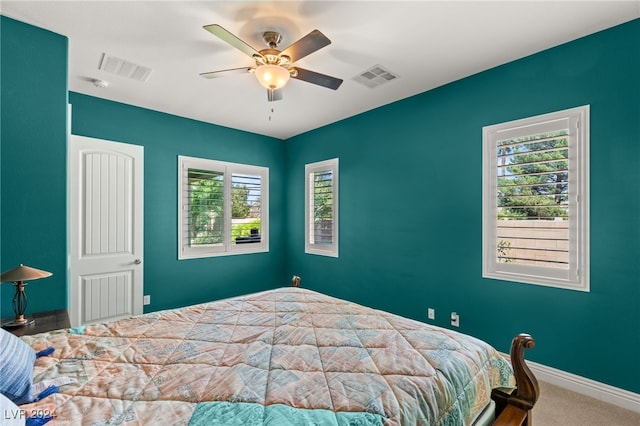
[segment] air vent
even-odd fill
[[[99,69],[104,71],[124,77],[133,79],[141,82],[145,82],[151,74],[152,70],[151,68],[145,67],[104,53],[100,64]]]
[[[388,82],[398,78],[398,75],[391,72],[380,65],[376,65],[372,67],[353,78],[354,80],[363,84],[368,87],[373,88],[377,87]]]

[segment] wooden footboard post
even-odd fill
[[[539,396],[539,386],[536,378],[524,361],[524,348],[533,348],[535,345],[535,341],[529,334],[519,334],[513,339],[510,354],[516,382],[516,390],[509,394],[497,389],[492,392],[492,398],[496,403],[496,420],[494,425],[521,425],[532,426],[532,410]]]

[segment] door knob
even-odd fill
[[[141,259],[136,259],[135,258],[134,263],[138,265],[142,263]]]

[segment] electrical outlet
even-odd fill
[[[427,313],[428,319],[433,320],[435,319],[435,309],[433,308],[428,308],[428,309]]]
[[[150,303],[150,295],[144,295],[143,300],[143,305],[149,305]]]
[[[451,325],[455,327],[459,327],[460,325],[460,320],[459,316],[456,312],[452,312],[451,315]]]

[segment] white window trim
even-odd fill
[[[208,159],[183,156],[178,156],[178,260],[186,259],[244,254],[269,252],[269,179],[269,169],[265,167],[226,162]],[[221,172],[225,174],[224,185],[224,245],[217,247],[189,247],[184,243],[183,227],[185,223],[187,210],[183,203],[183,197],[187,186],[183,180],[185,169],[193,168]],[[231,199],[231,179],[226,177],[236,173],[261,176],[261,239],[260,243],[244,244],[232,244],[231,237],[232,204]]]
[[[589,271],[589,120],[590,109],[589,105],[578,107],[505,123],[483,127],[483,277],[487,278],[526,283],[588,292],[590,288]],[[541,129],[557,127],[557,123],[562,120],[570,122],[569,162],[570,208],[571,216],[569,226],[569,271],[532,266],[517,265],[497,262],[496,252],[497,209],[496,204],[497,191],[496,148],[496,140],[519,135],[523,127],[535,126]]]
[[[339,186],[339,161],[337,157],[333,159],[307,164],[305,166],[305,253],[333,257],[339,257],[339,194],[338,190]],[[310,178],[310,174],[331,169],[333,178],[332,181],[332,210],[333,214],[332,235],[333,239],[330,245],[310,244],[311,231],[311,226],[313,222],[313,213],[311,210],[311,201],[313,194],[312,186],[314,182]]]

